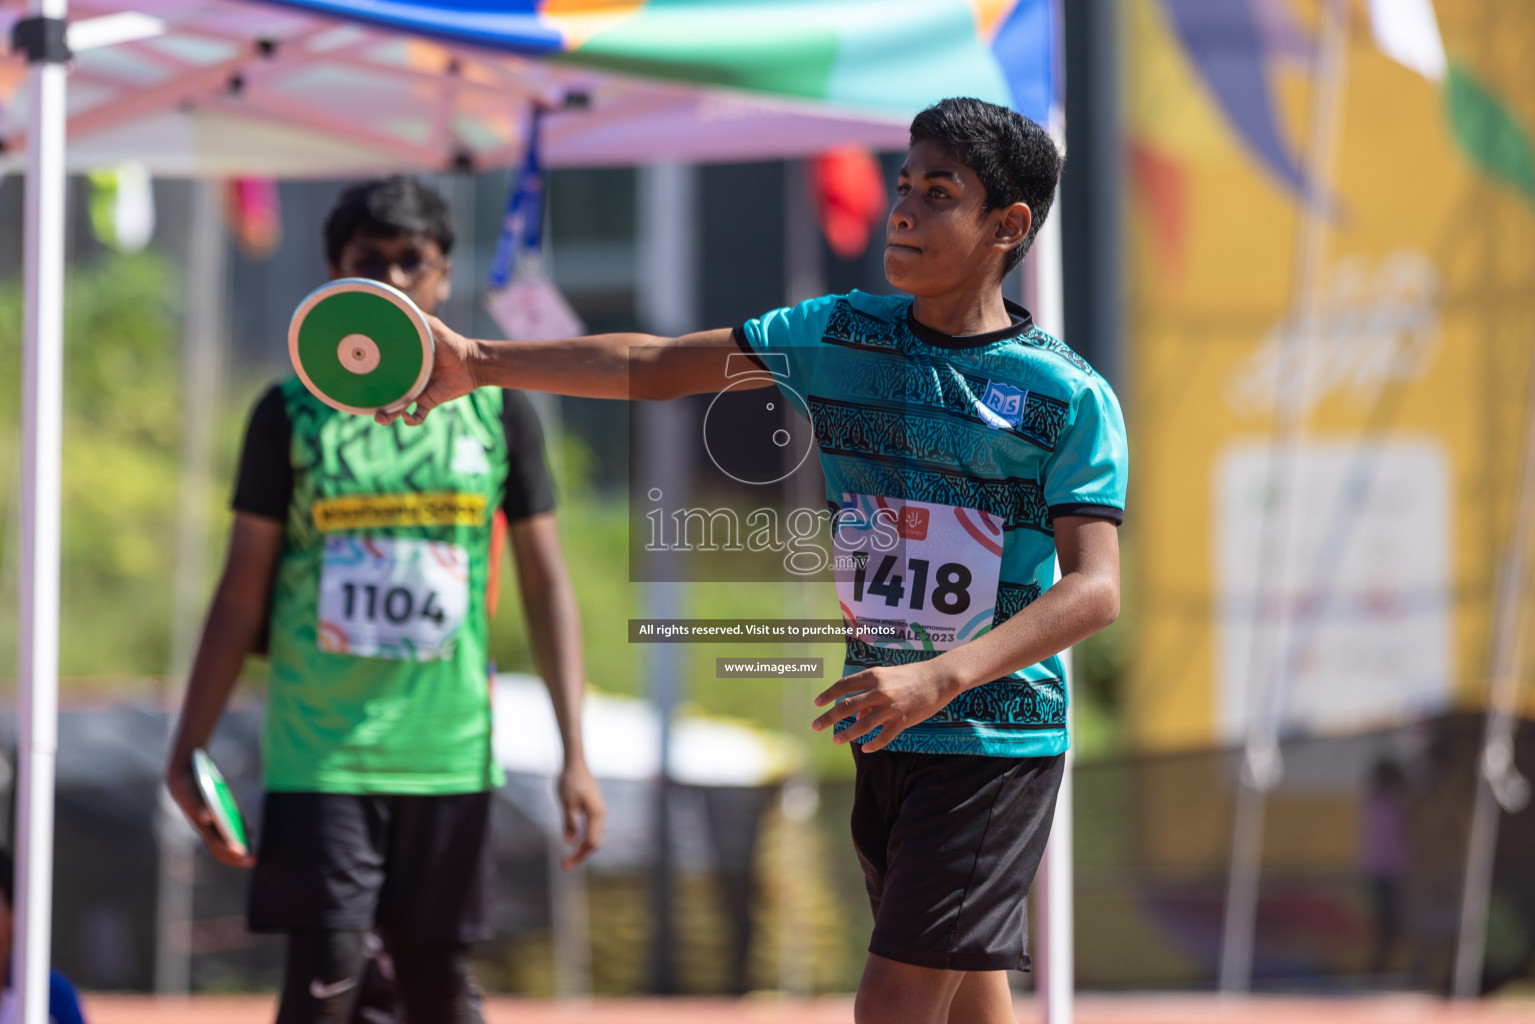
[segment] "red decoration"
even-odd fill
[[[879,164],[873,154],[861,147],[850,146],[836,148],[812,160],[811,173],[819,221],[823,234],[833,252],[842,260],[856,259],[866,251],[873,229],[883,221],[888,211],[888,199]]]
[[[1144,139],[1133,137],[1127,142],[1129,170],[1134,190],[1149,215],[1160,267],[1175,280],[1181,279],[1186,259],[1186,238],[1188,175],[1185,165],[1175,156],[1160,151]]]
[[[227,182],[226,204],[227,218],[230,230],[238,246],[251,259],[265,259],[275,251],[281,240],[281,216],[276,181],[263,178],[238,178]]]

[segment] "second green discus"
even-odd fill
[[[193,772],[200,794],[212,817],[214,828],[238,854],[243,855],[249,851],[249,842],[243,819],[233,793],[209,755],[201,747],[192,753]]]
[[[363,278],[345,278],[330,282],[310,293],[299,305],[290,323],[288,338],[291,363],[306,387],[322,401],[340,411],[369,416],[381,410],[393,412],[406,408],[423,390],[431,374],[435,348],[431,330],[422,311],[404,293],[387,284]]]

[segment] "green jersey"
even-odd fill
[[[262,749],[267,790],[354,793],[443,794],[483,791],[504,781],[492,752],[487,646],[494,518],[503,506],[512,520],[553,507],[536,418],[522,395],[486,388],[440,407],[421,427],[379,426],[370,419],[333,410],[310,395],[296,378],[274,388],[257,408],[247,440],[234,507],[281,520],[286,530],[270,608],[270,670]]]

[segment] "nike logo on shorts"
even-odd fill
[[[316,1000],[325,1001],[341,994],[356,986],[361,978],[355,977],[341,980],[327,985],[316,978],[311,981],[309,988],[309,994]]]

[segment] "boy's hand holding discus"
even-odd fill
[[[687,395],[717,392],[729,382],[729,357],[742,354],[731,329],[707,330],[672,338],[636,333],[616,333],[547,341],[491,341],[466,338],[435,317],[427,316],[436,344],[433,369],[411,412],[378,412],[374,419],[385,426],[402,417],[408,425],[420,425],[435,407],[486,385],[592,398],[669,400]],[[773,379],[765,374],[733,385],[752,388],[770,385]]]
[[[172,797],[213,857],[226,866],[248,869],[255,865],[255,857],[250,851],[238,849],[216,829],[212,813],[199,790],[192,767],[189,751],[185,757],[173,757],[163,779]]]
[[[439,405],[470,393],[482,384],[473,376],[476,365],[483,360],[483,343],[463,337],[437,317],[426,313],[425,318],[430,326],[435,343],[434,364],[428,383],[409,411],[377,412],[375,421],[386,427],[402,416],[409,425],[420,425],[431,410]]]

